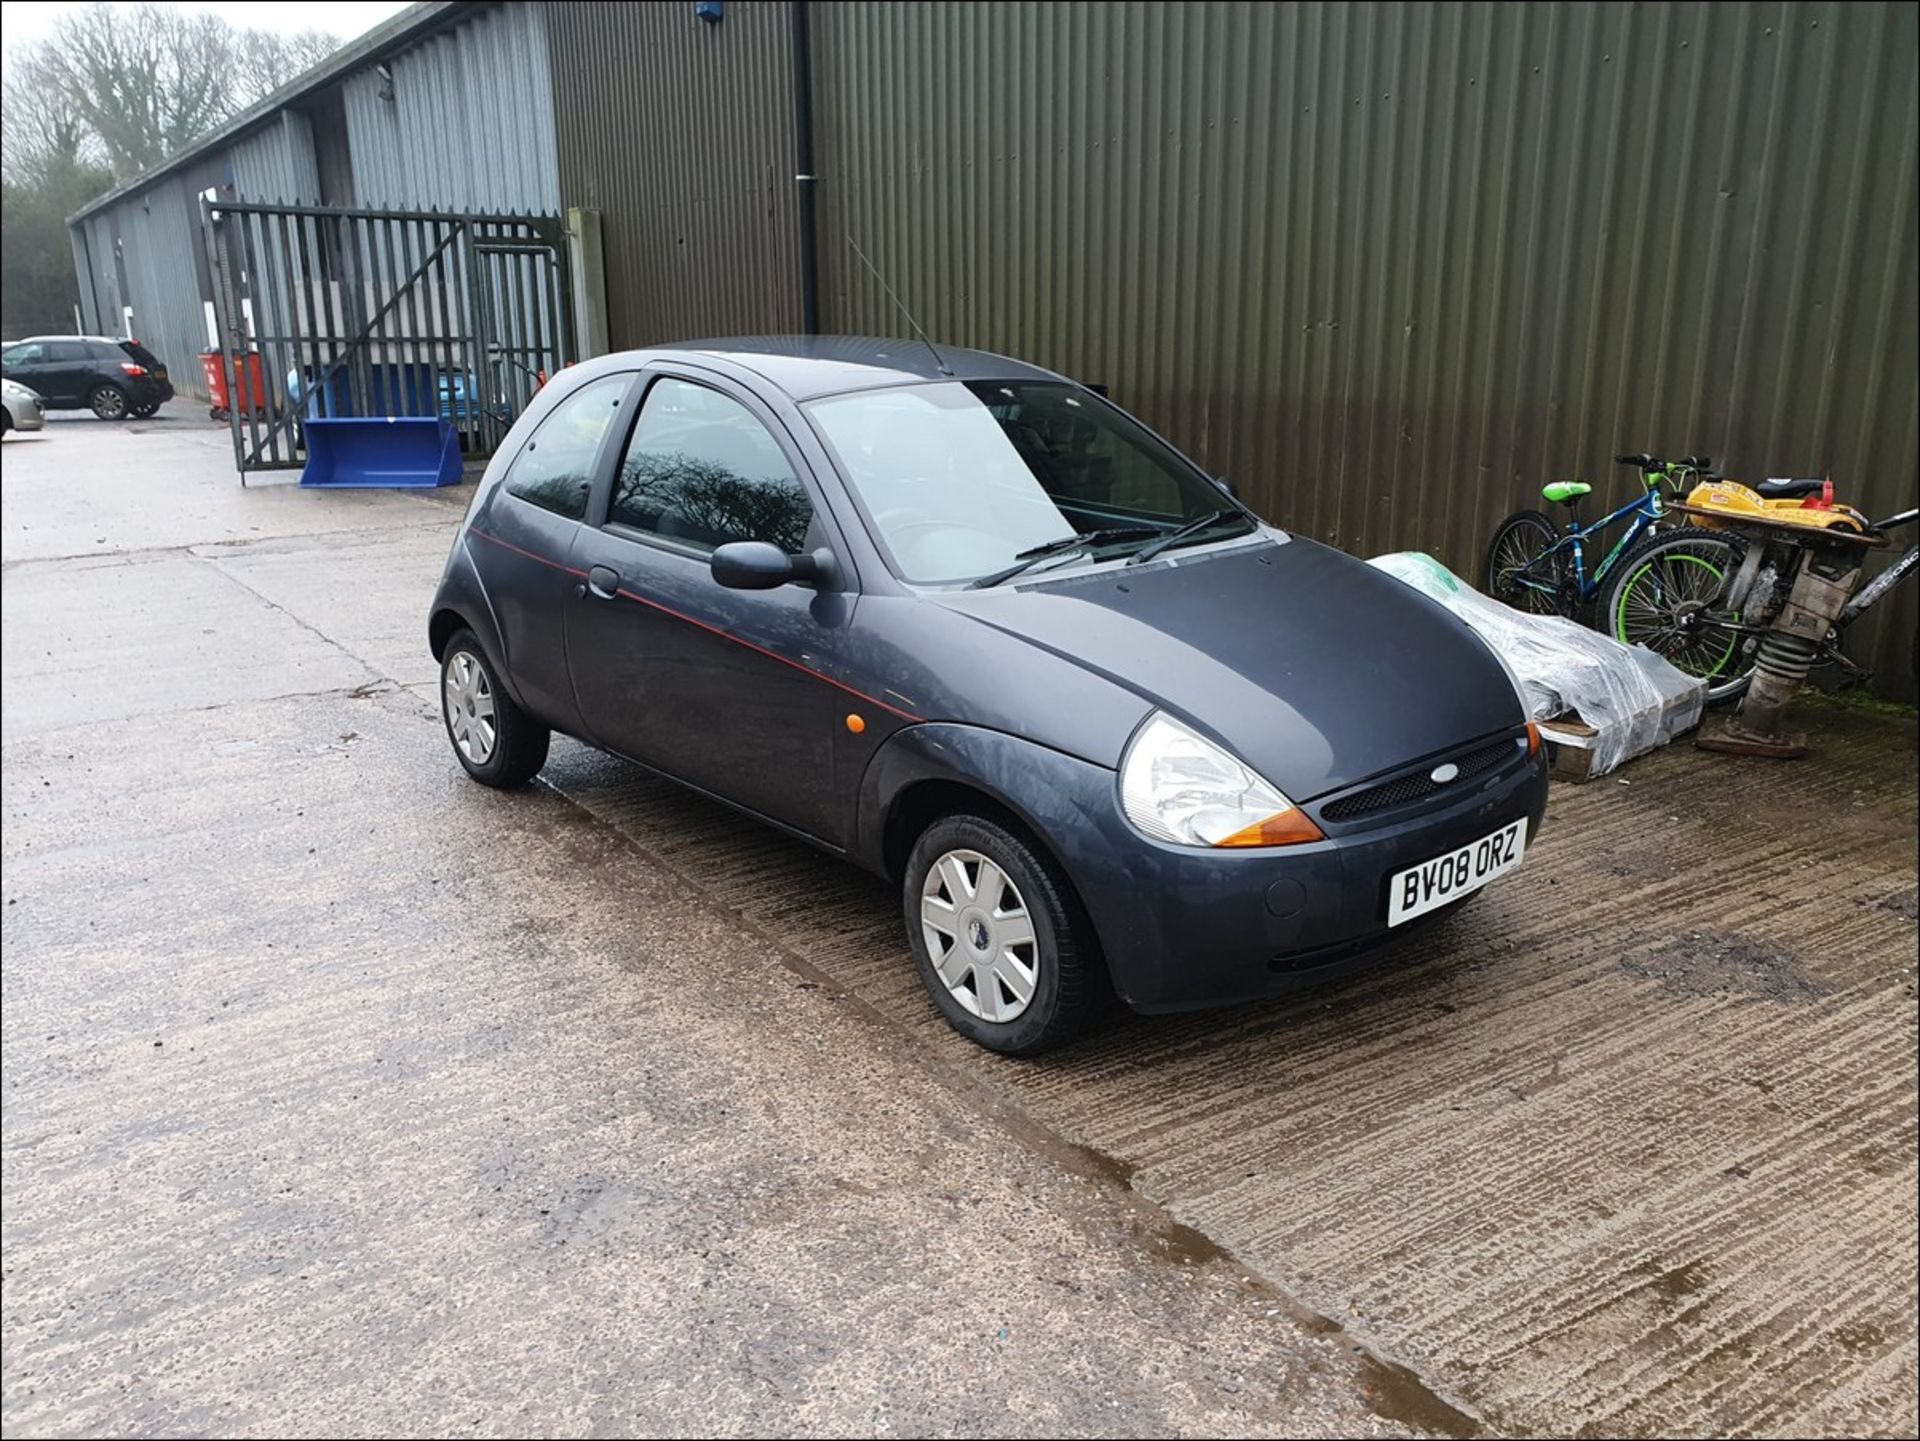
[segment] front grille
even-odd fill
[[[1415,801],[1458,786],[1460,782],[1490,769],[1519,753],[1519,742],[1513,738],[1502,738],[1450,759],[1459,769],[1459,775],[1451,782],[1437,783],[1431,779],[1431,771],[1445,762],[1438,760],[1388,781],[1331,801],[1321,808],[1322,817],[1334,821],[1349,820]]]

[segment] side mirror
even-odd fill
[[[1222,475],[1215,477],[1215,482],[1228,496],[1238,499],[1239,495],[1236,485],[1226,476]]]
[[[710,571],[716,583],[726,588],[748,590],[770,590],[796,581],[817,582],[833,577],[832,553],[822,549],[811,553],[790,555],[766,541],[742,541],[724,544],[716,548],[710,556]]]

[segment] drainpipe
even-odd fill
[[[819,334],[818,273],[812,128],[812,77],[810,55],[808,0],[790,0],[793,121],[802,333]]]

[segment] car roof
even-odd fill
[[[17,341],[10,341],[6,344],[21,344],[50,341],[77,341],[100,342],[115,345],[129,343],[120,338],[95,335],[73,334],[49,334],[23,337]]]
[[[1060,380],[1059,375],[1011,358],[976,350],[939,346],[936,356],[927,343],[917,339],[827,335],[815,336],[794,335],[703,339],[647,348],[650,352],[722,358],[751,371],[799,402],[849,391],[950,380]]]

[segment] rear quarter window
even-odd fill
[[[584,519],[595,460],[633,377],[623,373],[593,381],[557,404],[511,464],[504,481],[506,492],[520,500],[574,520]]]

